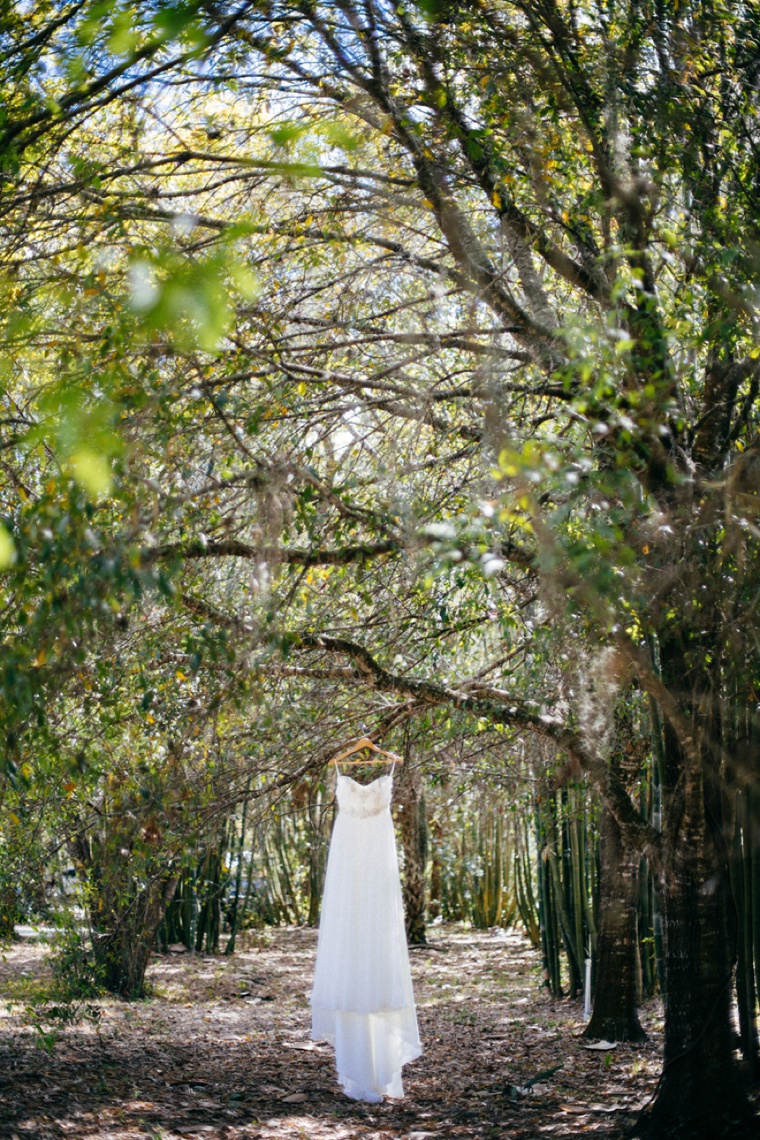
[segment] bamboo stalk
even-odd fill
[[[758,1043],[756,1009],[757,992],[755,988],[753,962],[753,933],[752,929],[753,909],[752,878],[752,839],[749,789],[744,789],[738,796],[738,806],[742,832],[743,888],[743,921],[740,928],[740,938],[744,944],[744,969],[746,978],[748,1054],[746,1059],[755,1067],[758,1061]]]
[[[594,882],[595,855],[594,846],[595,841],[589,841],[587,821],[585,817],[580,825],[582,837],[580,847],[580,854],[583,889],[582,894],[583,910],[592,961],[596,959],[598,944],[598,937],[595,913]]]
[[[282,879],[296,925],[301,925],[301,916],[299,903],[292,876],[288,856],[288,846],[281,814],[277,821],[277,852],[280,863]]]
[[[230,933],[224,952],[226,957],[234,953],[240,913],[239,899],[242,885],[243,865],[243,857],[251,780],[250,775],[246,785],[246,795],[243,802],[241,813],[240,833],[237,846],[237,864],[235,880],[235,885],[230,922]]]
[[[563,996],[561,963],[560,959],[561,941],[559,928],[558,909],[556,903],[556,893],[550,872],[545,879],[545,884],[547,889],[549,945],[550,953],[550,965],[552,981],[552,992],[557,996]]]
[[[738,928],[736,978],[736,988],[741,1048],[744,1059],[749,1060],[752,1056],[752,1045],[750,999],[747,984],[746,944],[743,933],[746,924],[744,874],[740,818],[737,810],[729,864],[732,892],[737,912]]]
[[[756,995],[760,998],[760,780],[755,779],[749,790],[749,836],[751,879],[751,922],[755,988]]]
[[[554,892],[556,909],[570,970],[571,986],[571,996],[575,996],[580,990],[581,969],[577,952],[574,942],[574,932],[572,923],[566,907],[565,894],[559,870],[557,857],[550,845],[546,847],[546,858]]]
[[[575,944],[579,959],[579,967],[585,958],[587,948],[584,936],[584,918],[588,907],[588,903],[583,872],[582,846],[580,841],[578,811],[577,790],[573,790],[568,799],[568,805],[571,810],[571,817],[568,821],[568,828],[570,840],[570,855],[572,878],[573,904],[575,924]]]
[[[551,952],[550,907],[547,870],[542,856],[545,838],[540,806],[537,797],[534,801],[534,823],[536,834],[539,931],[542,960],[544,984],[548,987],[553,996],[561,996],[561,987],[557,986],[553,966],[553,956]]]
[[[559,798],[559,827],[555,825],[560,843],[556,869],[561,886],[556,896],[561,899],[564,913],[559,912],[560,928],[563,933],[563,940],[569,941],[566,951],[570,981],[571,997],[580,992],[583,982],[582,966],[585,956],[585,949],[583,944],[582,925],[579,933],[576,920],[581,914],[580,899],[576,908],[574,864],[570,831],[569,795],[567,789],[562,789]]]

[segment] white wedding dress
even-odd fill
[[[334,1044],[338,1078],[348,1097],[376,1103],[385,1096],[402,1097],[401,1067],[422,1053],[413,996],[393,824],[390,812],[392,775],[385,775],[365,786],[339,773],[337,779],[338,813],[330,845],[321,913],[316,965],[312,995],[312,1038]]]

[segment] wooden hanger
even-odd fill
[[[403,758],[391,752],[381,749],[366,736],[361,738],[343,752],[332,758],[335,764],[354,753],[361,750],[367,749],[391,760],[396,764],[403,764]],[[357,759],[359,760],[348,761],[348,765],[371,764],[385,763],[385,760],[377,759]]]

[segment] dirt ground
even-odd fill
[[[412,951],[412,967],[424,1054],[404,1071],[405,1099],[371,1106],[347,1100],[336,1082],[331,1047],[309,1041],[309,994],[316,942],[314,930],[290,929],[250,934],[234,958],[172,954],[154,957],[149,975],[153,993],[149,1001],[129,1003],[109,999],[92,1002],[78,1021],[63,1030],[49,1053],[38,1046],[39,1034],[29,1022],[26,993],[48,970],[44,946],[25,943],[5,947],[0,968],[0,1136],[25,1140],[67,1137],[76,1140],[296,1140],[450,1140],[502,1137],[518,1140],[543,1136],[619,1135],[654,1091],[660,1065],[661,1014],[655,1003],[643,1012],[650,1039],[646,1044],[589,1050],[582,1038],[581,1005],[576,1001],[550,999],[542,988],[538,957],[519,932],[481,932],[442,926],[430,931],[430,946]]]

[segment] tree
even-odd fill
[[[293,49],[271,64],[284,95],[297,84],[369,129],[386,131],[394,176],[406,176],[423,244],[396,241],[397,256],[498,322],[489,342],[525,367],[520,385],[493,372],[463,398],[483,400],[485,430],[474,431],[500,461],[502,481],[497,521],[514,520],[528,537],[529,557],[493,526],[493,555],[539,566],[548,588],[561,589],[601,642],[610,642],[660,707],[664,722],[663,834],[642,827],[610,768],[595,770],[627,839],[642,843],[657,870],[665,925],[667,1010],[665,1071],[649,1128],[714,1136],[746,1112],[732,1060],[728,998],[732,951],[727,848],[732,819],[726,774],[726,718],[746,691],[738,679],[755,673],[752,642],[736,634],[753,602],[749,564],[755,499],[753,433],[758,371],[752,327],[754,86],[754,5],[743,5],[736,19],[701,3],[665,8],[517,3],[422,16],[415,9],[343,4],[302,6]],[[372,684],[422,699],[436,689],[420,679],[391,674],[359,642],[311,634],[293,638],[294,645],[350,658]],[[271,52],[263,25],[245,33],[250,47]],[[415,366],[395,361],[407,384]],[[439,698],[468,703],[441,686]],[[449,545],[461,554],[461,531]],[[364,382],[348,369],[355,391]]]
[[[754,1128],[734,1070],[729,1012],[733,944],[728,872],[734,789],[758,776],[746,742],[758,663],[753,634],[758,365],[754,327],[757,6],[747,2],[729,12],[696,0],[679,5],[509,0],[454,9],[344,1],[246,8],[225,30],[218,75],[190,75],[190,124],[162,105],[158,126],[138,135],[139,161],[118,181],[103,161],[78,198],[114,222],[101,246],[116,257],[95,292],[133,301],[115,350],[122,361],[140,329],[135,376],[112,388],[123,437],[142,446],[121,460],[119,493],[139,518],[102,543],[123,579],[165,586],[199,629],[225,630],[243,668],[262,685],[328,683],[381,733],[438,710],[451,710],[506,734],[534,732],[596,779],[625,842],[646,854],[657,878],[665,928],[667,1039],[663,1080],[643,1131],[708,1136]],[[614,767],[583,733],[560,674],[517,669],[550,622],[602,651],[612,679],[634,679],[662,717],[663,832],[643,823]],[[258,272],[260,295],[228,305],[223,250],[238,243],[243,268]],[[70,574],[87,563],[85,505]],[[217,96],[200,150],[197,121],[212,88]],[[329,751],[331,721],[307,762],[317,768]],[[36,125],[19,116],[15,138],[37,146]],[[234,105],[222,89],[229,74],[236,82]],[[112,352],[101,320],[95,339]],[[80,377],[90,407],[96,391]]]
[[[614,1041],[638,1041],[647,1038],[638,1018],[640,996],[639,930],[640,860],[636,847],[626,843],[615,815],[605,805],[600,813],[599,834],[600,887],[599,908],[599,952],[594,987],[592,1016],[584,1032],[584,1036]],[[638,779],[642,766],[641,749],[629,710],[622,705],[614,719],[614,735],[608,761],[617,778],[628,788]]]
[[[246,5],[218,16],[199,4],[122,5],[108,2],[5,7],[0,20],[1,124],[0,175],[2,323],[2,461],[0,706],[4,732],[4,776],[12,783],[43,780],[44,765],[56,769],[52,784],[68,787],[68,828],[57,825],[68,836],[87,885],[96,954],[108,986],[130,996],[140,993],[156,927],[171,896],[182,842],[199,832],[198,818],[179,827],[177,803],[191,793],[180,763],[161,781],[154,718],[149,660],[138,665],[125,649],[130,619],[152,623],[151,602],[172,597],[170,584],[161,570],[141,569],[136,544],[148,524],[121,465],[131,444],[129,415],[162,393],[138,382],[155,373],[145,359],[146,338],[157,325],[170,323],[180,338],[183,320],[204,344],[217,335],[226,311],[215,265],[195,277],[192,295],[183,294],[172,263],[166,271],[174,291],[163,309],[145,322],[127,306],[123,278],[131,248],[118,212],[102,213],[97,200],[104,184],[116,199],[139,197],[140,164],[131,162],[130,144],[145,130],[149,85],[198,72],[220,47]],[[225,671],[219,639],[176,630],[185,676],[166,658],[174,686],[195,678],[203,656],[212,673]],[[162,727],[170,750],[194,721],[193,699]],[[137,723],[146,728],[137,765],[120,750]],[[137,482],[154,474],[153,456],[131,453]],[[104,270],[112,255],[119,267],[116,283]],[[123,684],[129,698],[116,712],[115,694]]]

